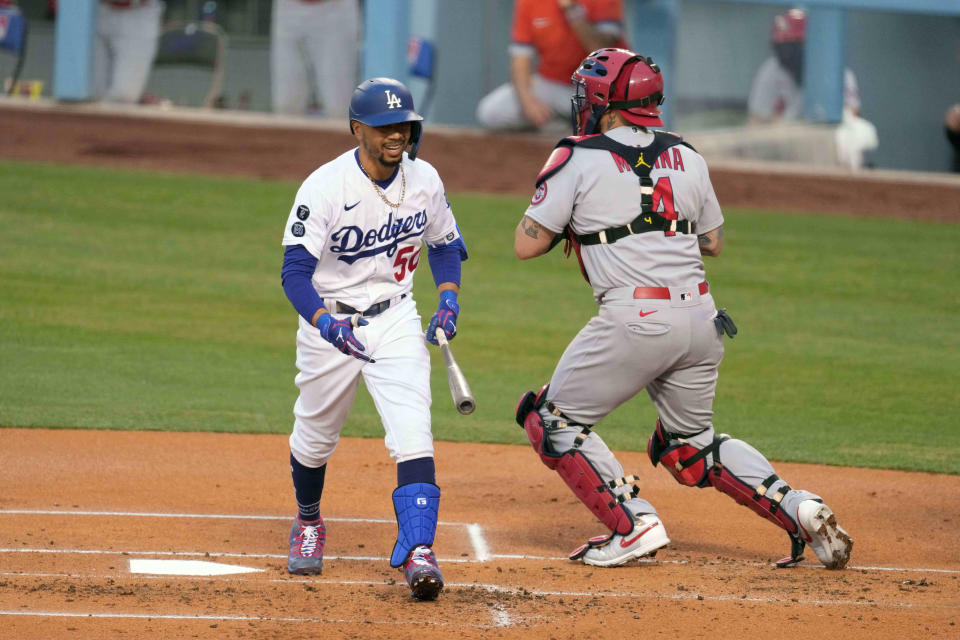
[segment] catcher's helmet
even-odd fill
[[[807,21],[806,13],[800,9],[792,9],[775,16],[772,26],[771,35],[771,41],[775,44],[793,42],[804,42],[806,33]]]
[[[405,85],[394,79],[383,77],[367,79],[355,89],[349,107],[349,118],[351,133],[353,132],[352,122],[356,121],[375,127],[404,122],[411,122],[410,148],[408,155],[411,160],[415,160],[422,133],[421,116],[415,112],[412,95]]]
[[[575,91],[572,101],[572,127],[575,135],[588,135],[596,133],[600,117],[609,109],[617,110],[627,121],[640,126],[663,126],[658,106],[663,103],[663,79],[659,68],[651,59],[625,49],[607,48],[595,51],[587,56],[571,78]]]

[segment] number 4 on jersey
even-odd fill
[[[678,215],[675,208],[671,179],[668,177],[660,177],[655,185],[652,200],[652,210],[660,214],[665,218],[669,220],[678,220]],[[673,236],[676,232],[669,231],[665,231],[665,236]]]

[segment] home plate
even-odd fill
[[[137,573],[159,575],[180,575],[201,576],[224,575],[264,571],[262,569],[236,565],[230,565],[204,561],[151,559],[130,559],[130,573]]]

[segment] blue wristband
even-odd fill
[[[329,313],[325,313],[318,318],[316,326],[321,333],[325,340],[328,334],[329,328],[333,320],[333,316]]]

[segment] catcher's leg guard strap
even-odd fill
[[[783,498],[791,489],[785,482],[773,494],[768,490],[781,479],[775,474],[768,477],[758,487],[751,487],[724,467],[716,465],[708,475],[709,484],[721,492],[733,497],[736,502],[747,507],[786,531],[793,536],[797,533],[798,529],[796,521],[780,508],[780,503]]]
[[[590,436],[590,428],[583,426],[576,438],[572,448],[562,453],[556,453],[550,450],[545,438],[543,418],[537,410],[545,394],[545,388],[536,398],[531,391],[525,395],[518,406],[517,420],[524,428],[531,445],[547,467],[557,472],[572,491],[604,525],[614,532],[626,535],[634,528],[634,517],[622,503],[638,495],[639,489],[635,486],[628,492],[617,495],[612,490],[637,481],[636,475],[604,481],[594,466],[578,447]],[[573,425],[561,420],[562,428]],[[521,416],[522,410],[527,413]]]
[[[396,488],[392,495],[398,526],[397,540],[392,553],[390,563],[392,567],[400,567],[412,548],[419,545],[431,546],[434,541],[438,518],[439,501],[441,493],[438,486],[430,483],[412,483]]]

